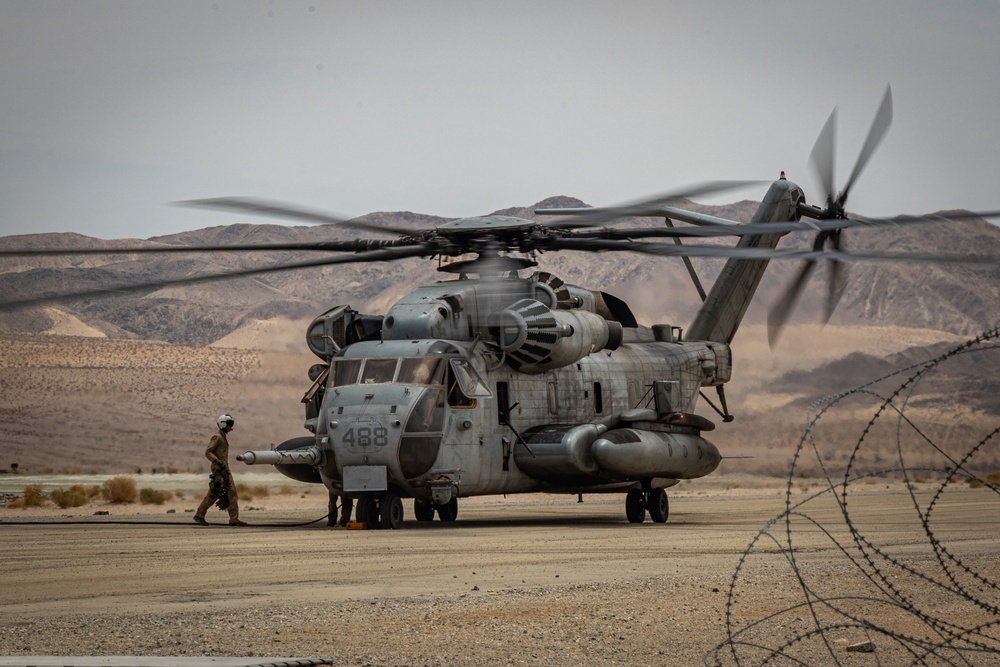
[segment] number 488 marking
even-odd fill
[[[388,443],[388,429],[380,425],[376,426],[362,426],[349,428],[343,435],[343,440],[349,447],[358,446],[363,448],[373,444],[376,447],[385,447]]]

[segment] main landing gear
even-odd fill
[[[440,520],[446,522],[451,522],[456,520],[458,513],[458,503],[457,498],[453,496],[447,503],[441,504],[435,503],[428,499],[414,498],[414,513],[418,521],[432,521],[436,511]]]
[[[625,503],[626,515],[629,523],[642,523],[645,519],[647,510],[653,523],[665,523],[669,515],[669,507],[667,495],[664,489],[650,489],[647,481],[643,481],[643,489],[630,489],[627,493]]]

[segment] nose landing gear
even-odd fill
[[[366,524],[368,528],[398,529],[402,527],[404,513],[400,494],[391,490],[382,494],[366,493],[361,494],[357,504],[356,516],[358,521]]]
[[[402,527],[404,513],[401,495],[391,489],[384,493],[365,492],[358,497],[356,513],[357,521],[364,523],[369,528],[397,529]],[[418,498],[414,499],[414,516],[419,521],[432,521],[436,512],[441,521],[451,522],[456,520],[458,513],[458,500],[453,495],[447,503],[435,503],[431,500]]]

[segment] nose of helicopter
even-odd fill
[[[413,387],[394,385],[381,385],[375,388],[357,386],[343,389],[328,402],[326,413],[326,436],[340,475],[347,466],[385,466],[388,482],[402,484],[428,471],[436,459],[441,440],[444,415],[438,389],[426,387]]]

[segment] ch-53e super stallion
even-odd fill
[[[410,499],[417,521],[455,521],[460,497],[538,492],[623,494],[628,522],[668,521],[667,489],[681,480],[707,476],[719,466],[722,455],[704,435],[716,428],[699,404],[712,406],[725,424],[731,421],[724,390],[733,373],[731,343],[770,259],[802,259],[804,266],[769,316],[770,331],[776,336],[817,262],[829,262],[831,274],[827,319],[837,301],[846,261],[957,259],[849,254],[841,248],[842,231],[851,227],[919,222],[925,218],[869,219],[845,212],[846,196],[892,121],[891,95],[888,89],[847,185],[836,196],[833,183],[833,114],[818,139],[811,158],[826,193],[823,207],[807,204],[802,188],[783,176],[772,183],[750,223],[743,224],[675,207],[678,199],[732,187],[733,183],[708,183],[637,204],[607,209],[556,209],[536,211],[561,217],[545,222],[495,215],[457,220],[418,232],[344,220],[285,205],[240,198],[197,200],[189,205],[347,226],[396,236],[391,239],[227,247],[183,246],[176,251],[308,249],[337,254],[310,261],[130,286],[139,289],[343,263],[389,261],[411,257],[437,257],[441,268],[457,277],[414,289],[382,314],[364,314],[345,304],[332,308],[309,324],[305,342],[320,360],[309,372],[312,384],[304,395],[307,435],[288,440],[271,451],[248,451],[237,458],[248,464],[270,464],[292,479],[324,484],[331,492],[358,498],[357,519],[371,527],[400,528],[404,518],[403,499]],[[570,284],[547,272],[528,273],[540,252],[624,252],[683,258],[704,301],[689,326],[640,325],[627,303],[603,291]],[[703,291],[688,257],[729,258],[709,292]],[[817,233],[812,250],[776,249],[783,235],[800,231]],[[608,225],[624,217],[665,217],[666,226],[614,229]],[[738,236],[737,246],[681,244],[681,238]],[[8,307],[73,296],[99,294],[97,290],[6,302]],[[983,258],[956,258],[961,261],[991,261]],[[670,244],[645,239],[670,238]]]

